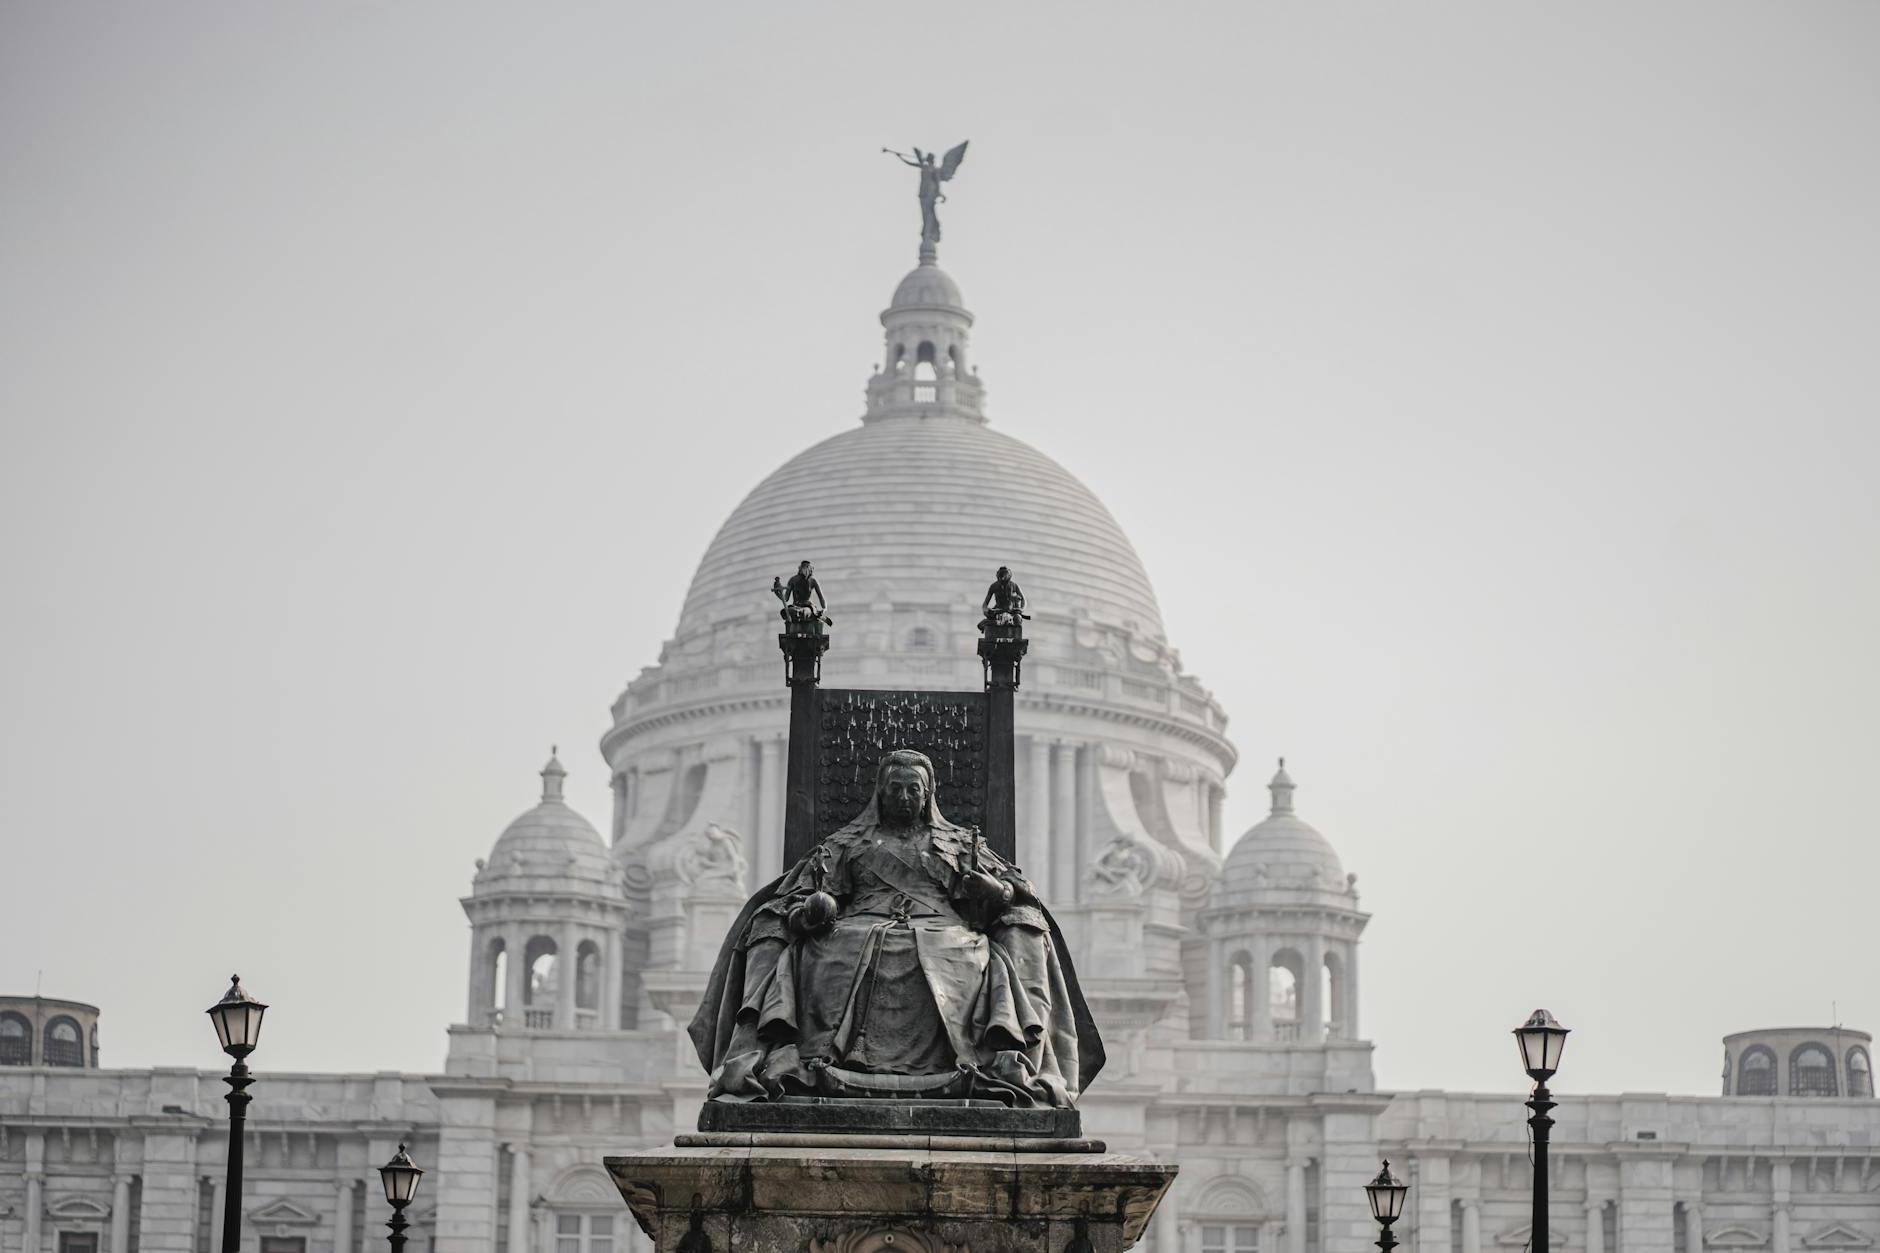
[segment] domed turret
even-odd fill
[[[1272,798],[1270,815],[1246,833],[1230,852],[1199,921],[1209,940],[1207,1035],[1212,1038],[1317,1045],[1357,1038],[1356,943],[1369,917],[1358,910],[1355,876],[1347,876],[1332,844],[1294,812],[1295,785],[1282,760],[1268,787]]]
[[[535,1030],[611,1030],[621,1027],[622,935],[627,917],[620,872],[592,824],[565,803],[562,787],[567,773],[554,751],[541,773],[542,790],[540,802],[508,825],[485,860],[479,860],[471,894],[461,902],[473,926],[467,1021],[474,1026]]]
[[[576,883],[605,884],[612,881],[613,869],[604,843],[592,823],[567,805],[562,792],[566,772],[554,752],[540,773],[543,785],[540,803],[511,822],[495,843],[486,862],[477,875],[478,890],[493,889],[506,880],[571,880]]]
[[[966,311],[960,288],[950,275],[931,262],[923,262],[904,277],[896,288],[890,303],[889,313],[916,310],[952,312],[963,317],[968,326],[972,316]]]
[[[1328,892],[1344,897],[1352,892],[1341,862],[1329,840],[1295,814],[1292,797],[1296,788],[1282,761],[1268,786],[1272,799],[1269,817],[1250,829],[1231,850],[1223,866],[1215,894],[1224,902],[1250,902],[1270,897],[1274,892]]]

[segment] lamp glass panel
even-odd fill
[[[394,1205],[408,1204],[415,1196],[422,1173],[420,1169],[414,1166],[389,1164],[379,1169],[388,1202]]]

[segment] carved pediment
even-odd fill
[[[1706,1248],[1735,1249],[1765,1248],[1769,1242],[1769,1236],[1744,1225],[1730,1225],[1713,1230],[1706,1235],[1703,1242]]]
[[[595,1205],[617,1208],[620,1202],[620,1193],[605,1170],[589,1165],[573,1167],[557,1179],[548,1190],[547,1196],[551,1203],[580,1206]]]
[[[1805,1247],[1831,1249],[1861,1249],[1873,1247],[1875,1241],[1872,1237],[1844,1223],[1830,1222],[1803,1237],[1802,1243]]]
[[[94,1198],[83,1196],[69,1196],[50,1203],[46,1206],[46,1214],[56,1219],[72,1222],[102,1221],[110,1216],[110,1205]]]
[[[249,1220],[258,1225],[287,1226],[302,1226],[316,1224],[319,1220],[317,1216],[290,1200],[283,1197],[265,1203],[249,1212]]]
[[[1201,1188],[1189,1213],[1199,1222],[1214,1216],[1219,1216],[1227,1220],[1246,1219],[1267,1214],[1268,1210],[1259,1188],[1251,1181],[1241,1177],[1224,1175],[1212,1179]]]
[[[1531,1224],[1523,1224],[1500,1233],[1495,1240],[1498,1246],[1520,1248],[1530,1245],[1532,1232]],[[1548,1242],[1549,1248],[1564,1248],[1568,1242],[1564,1233],[1550,1228]]]

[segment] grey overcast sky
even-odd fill
[[[202,1011],[236,968],[273,1009],[259,1069],[437,1069],[464,999],[471,864],[534,797],[550,742],[562,743],[573,802],[604,827],[608,792],[596,745],[614,695],[658,651],[709,537],[745,492],[792,453],[856,421],[887,295],[914,258],[912,181],[879,147],[973,145],[946,211],[945,263],[967,292],[994,425],[1049,452],[1098,491],[1142,552],[1184,660],[1225,702],[1242,755],[1227,814],[1236,831],[1260,818],[1273,756],[1289,757],[1301,811],[1338,846],[1374,916],[1362,952],[1363,1019],[1384,1088],[1518,1089],[1510,1027],[1538,1004],[1576,1028],[1560,1090],[1714,1092],[1724,1032],[1790,1022],[1880,1029],[1872,931],[1880,704],[1876,385],[1880,316],[1880,5],[1839,3],[790,5],[372,3],[92,5],[10,0],[0,6],[0,987],[100,1003],[107,1065],[219,1064]]]

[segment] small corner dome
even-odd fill
[[[939,306],[956,309],[964,309],[963,297],[958,285],[951,276],[932,263],[923,263],[907,274],[897,286],[890,304],[890,310]]]
[[[1216,890],[1217,897],[1231,902],[1274,891],[1288,892],[1313,891],[1347,895],[1351,892],[1342,863],[1328,839],[1294,813],[1292,803],[1294,785],[1282,762],[1268,788],[1272,795],[1272,810],[1267,818],[1250,829],[1231,849],[1222,867]]]
[[[476,878],[480,886],[507,878],[568,879],[598,884],[610,882],[613,871],[607,848],[593,825],[566,804],[561,791],[566,772],[553,754],[541,773],[543,788],[541,802],[512,821],[494,844],[486,865]]]

